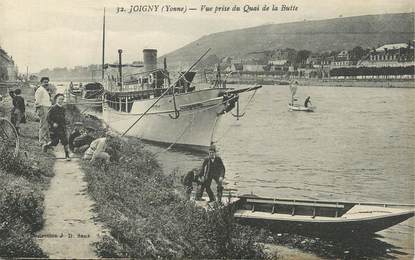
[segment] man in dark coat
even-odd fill
[[[212,180],[215,180],[217,187],[217,202],[221,202],[222,195],[223,191],[223,179],[225,175],[225,167],[220,157],[216,155],[216,148],[213,144],[209,150],[209,157],[204,160],[203,164],[199,174],[201,185],[200,189],[197,195],[197,199],[200,200],[202,196],[205,189],[208,194],[209,198],[209,202],[215,201],[215,197],[211,189],[211,184]]]
[[[94,128],[90,127],[85,127],[85,128],[81,130],[81,134],[75,138],[74,139],[72,145],[73,145],[72,148],[74,152],[83,154],[89,147],[90,144],[96,139],[93,134],[95,130]],[[69,146],[71,146],[71,143],[69,143]]]
[[[310,97],[309,95],[305,100],[304,105],[304,107],[308,107],[309,104],[311,104]]]
[[[185,198],[188,200],[190,200],[192,191],[193,191],[193,185],[195,182],[198,186],[200,184],[199,182],[199,178],[198,174],[199,170],[198,168],[195,168],[191,170],[184,176],[182,176],[182,184],[184,185],[185,193]]]

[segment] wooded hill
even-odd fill
[[[172,66],[190,64],[208,48],[212,48],[209,54],[212,61],[214,56],[221,58],[226,57],[243,58],[251,52],[266,51],[282,48],[291,48],[299,50],[308,50],[314,52],[337,51],[345,49],[349,50],[356,46],[360,46],[364,48],[371,48],[390,43],[402,43],[414,40],[414,13],[401,13],[399,14],[391,14],[371,15],[340,18],[312,21],[305,21],[280,24],[272,24],[237,30],[228,31],[211,34],[203,37],[187,45],[160,58],[167,57],[168,64]]]

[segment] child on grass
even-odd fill
[[[65,108],[63,106],[64,102],[64,98],[63,94],[57,94],[54,99],[55,103],[50,109],[47,115],[47,121],[49,125],[51,142],[42,146],[44,152],[46,152],[48,148],[51,148],[57,145],[60,141],[63,146],[65,151],[65,157],[67,161],[70,161],[68,141],[66,130]]]

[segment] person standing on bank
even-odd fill
[[[66,161],[70,161],[68,141],[66,130],[65,108],[63,106],[64,102],[64,98],[63,94],[56,94],[54,102],[56,104],[51,107],[47,115],[47,121],[50,127],[50,135],[51,141],[47,144],[42,146],[44,153],[49,148],[56,146],[59,142],[64,146],[65,154]]]
[[[47,77],[42,77],[40,83],[41,81],[41,84],[37,89],[35,93],[35,102],[36,112],[40,120],[39,131],[39,142],[42,146],[48,143],[49,141],[49,129],[48,124],[46,119],[47,117],[48,111],[51,105],[50,95],[49,94],[47,89],[49,82],[49,78]]]
[[[15,127],[18,135],[20,135],[20,124],[26,122],[25,115],[25,103],[24,98],[20,96],[21,92],[20,88],[9,92],[10,96],[11,96],[13,101],[12,100],[13,107],[11,111],[11,121]]]
[[[209,149],[209,156],[203,162],[202,167],[199,174],[201,185],[200,189],[197,195],[197,199],[200,200],[202,196],[205,189],[208,194],[209,198],[209,202],[215,201],[215,197],[212,191],[210,185],[211,187],[212,180],[215,180],[217,187],[217,202],[221,202],[222,195],[223,191],[223,181],[225,174],[225,167],[221,158],[216,155],[216,148],[213,144]]]

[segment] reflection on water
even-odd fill
[[[288,88],[280,86],[264,86],[256,95],[253,102],[248,106],[245,117],[238,121],[228,114],[223,117],[216,136],[219,153],[225,162],[228,188],[236,188],[241,193],[254,193],[261,196],[379,202],[414,203],[415,125],[415,89],[346,88],[300,87],[297,92],[300,101],[309,96],[317,108],[316,113],[289,112],[287,108],[289,92]],[[380,250],[379,256],[413,259],[413,250],[414,218],[402,224],[381,232],[379,237],[363,240],[342,241],[338,246],[347,251],[357,252],[355,256]],[[158,154],[167,173],[175,169],[183,173],[201,164],[203,156],[181,151],[166,151],[162,148],[148,145],[149,149]],[[250,95],[241,95],[241,107],[243,108]]]
[[[322,238],[318,240],[318,243],[314,243],[314,247],[308,248],[308,250],[313,251],[324,252],[324,255],[335,258],[358,259],[398,259],[412,259],[412,255],[408,253],[404,252],[403,248],[383,241],[384,237],[376,234],[371,236],[340,237],[334,238]]]

